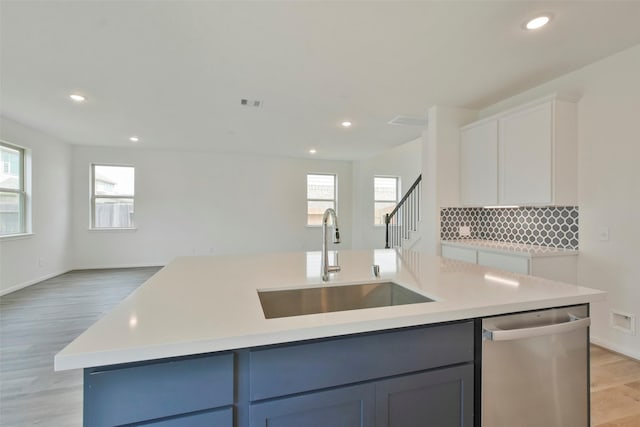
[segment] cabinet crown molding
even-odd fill
[[[551,101],[560,101],[574,103],[578,103],[583,95],[575,93],[565,92],[555,92],[524,103],[519,104],[485,117],[479,119],[460,127],[460,130],[464,130],[470,127],[472,127],[488,121],[496,120],[503,116],[518,112],[522,110],[525,110],[540,104]]]

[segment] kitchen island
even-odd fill
[[[332,275],[330,285],[391,281],[434,301],[423,303],[265,319],[257,291],[328,286],[320,280],[320,252],[278,253],[243,256],[180,257],[160,271],[113,310],[55,356],[55,370],[85,368],[85,425],[121,425],[148,421],[161,426],[181,425],[278,426],[311,425],[311,419],[322,425],[394,425],[407,425],[402,417],[416,418],[424,410],[446,425],[473,426],[475,376],[478,370],[478,319],[496,315],[588,303],[605,298],[599,291],[408,251],[340,251],[341,272]],[[380,277],[372,276],[372,264],[380,265]]]

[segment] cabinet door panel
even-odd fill
[[[474,249],[470,249],[450,246],[442,245],[441,250],[442,257],[472,263],[477,263],[477,251]]]
[[[552,151],[553,147],[552,106],[550,101],[537,107],[503,117],[499,121],[500,179],[500,205],[510,205],[547,204],[552,202]]]
[[[461,130],[460,162],[460,193],[461,201],[464,206],[485,206],[498,204],[498,134],[497,120],[492,120]]]
[[[286,398],[250,405],[250,427],[256,427],[361,427],[367,427],[373,425],[374,411],[374,384],[368,384],[359,386],[347,387]]]
[[[186,414],[188,415],[152,422],[146,422],[139,424],[135,424],[135,426],[154,427],[201,427],[205,426],[216,427],[233,427],[233,408],[231,407],[204,413],[192,414]]]
[[[473,364],[466,365],[443,369],[386,380],[376,384],[376,427],[422,427],[426,426],[471,427],[473,423]]]
[[[524,257],[508,255],[479,251],[478,254],[478,264],[485,266],[492,267],[516,273],[529,274],[529,259]]]

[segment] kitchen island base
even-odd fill
[[[472,427],[474,422],[474,321],[464,321],[400,329],[170,359],[85,369],[84,400],[84,425],[97,427],[121,425],[170,426],[288,427],[292,426],[383,427],[423,425],[426,418],[436,425]]]

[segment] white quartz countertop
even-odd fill
[[[604,299],[604,292],[568,284],[516,274],[415,252],[387,250],[340,251],[341,272],[332,275],[330,285],[349,284],[391,280],[437,301],[425,303],[269,319],[265,320],[256,289],[279,289],[320,286],[320,252],[275,253],[241,256],[199,256],[178,258],[153,276],[112,311],[97,322],[55,356],[55,370],[62,370],[100,366],[204,353],[357,333],[459,320],[543,308],[591,302]],[[371,264],[380,264],[381,278],[372,277]]]
[[[451,246],[472,248],[501,253],[531,257],[573,256],[579,255],[577,250],[576,250],[526,244],[486,240],[465,239],[459,240],[444,240],[440,243]]]

